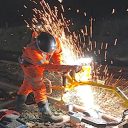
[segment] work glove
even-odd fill
[[[71,70],[69,73],[71,77],[75,77],[75,73],[77,73],[81,71],[82,70],[82,66],[76,65],[75,66],[74,70]]]
[[[77,73],[82,70],[82,66],[80,65],[76,65],[75,67],[75,71],[73,72]]]

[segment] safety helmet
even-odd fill
[[[38,49],[44,52],[49,53],[55,50],[56,48],[56,42],[54,37],[50,34],[46,32],[41,32],[37,37],[36,44]]]

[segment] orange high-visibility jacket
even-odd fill
[[[34,95],[36,103],[43,101],[47,99],[46,92],[46,88],[44,83],[43,82],[43,71],[45,70],[44,67],[42,67],[40,62],[43,62],[43,64],[51,63],[56,64],[61,64],[62,62],[62,50],[61,45],[59,39],[56,38],[57,45],[57,49],[56,50],[52,56],[48,55],[43,55],[42,52],[34,48],[33,43],[28,44],[23,50],[23,53],[21,57],[21,66],[23,70],[24,74],[24,79],[23,83],[20,88],[18,92],[19,95],[27,95],[32,92],[34,93]],[[23,59],[23,64],[22,62]]]
[[[51,63],[56,64],[62,64],[63,62],[62,51],[61,44],[58,38],[54,38],[56,39],[57,47],[56,51],[54,52],[52,56],[48,55],[43,55],[43,53],[42,52],[38,50],[33,47],[33,43],[28,44],[27,47],[26,46],[23,50],[23,53],[21,58],[30,63],[31,64],[28,68],[27,66],[28,71],[31,67],[31,71],[28,72],[30,73],[26,72],[25,71],[25,75],[32,75],[33,77],[42,75],[42,71],[45,70],[40,66],[42,63],[43,61],[43,64]]]

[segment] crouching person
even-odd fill
[[[30,42],[26,47],[24,47],[22,55],[20,58],[20,64],[22,69],[24,73],[24,79],[22,84],[18,92],[17,93],[16,101],[16,105],[15,107],[16,111],[21,112],[26,107],[25,102],[27,98],[28,94],[29,94],[32,92],[34,93],[34,97],[39,109],[39,111],[42,115],[42,120],[44,120],[44,122],[55,122],[53,123],[62,122],[63,120],[63,118],[59,116],[55,116],[51,111],[49,107],[49,106],[46,93],[46,87],[44,83],[43,82],[43,73],[45,69],[40,66],[43,64],[47,64],[51,63],[56,64],[62,64],[62,50],[61,45],[58,39],[53,37],[52,35],[46,32],[41,32],[34,41]]]

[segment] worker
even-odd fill
[[[19,60],[21,67],[24,73],[24,79],[22,84],[19,90],[18,91],[16,99],[16,105],[15,107],[16,111],[21,112],[26,107],[25,102],[27,98],[27,97],[32,91],[34,94],[35,102],[37,103],[39,110],[39,111],[42,115],[42,120],[45,122],[54,122],[54,123],[63,121],[63,118],[59,116],[55,116],[51,111],[49,107],[49,104],[47,98],[46,91],[46,87],[43,81],[43,73],[45,69],[42,67],[40,66],[44,64],[50,64],[48,63],[55,64],[59,64],[59,65],[63,63],[62,51],[61,44],[58,38],[54,37],[49,33],[45,32],[41,32],[34,41],[31,41],[27,46],[23,48],[23,52],[22,55]]]

